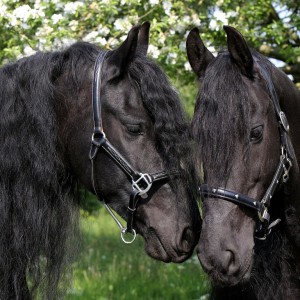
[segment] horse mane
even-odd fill
[[[60,58],[58,53],[38,53],[32,56],[7,65],[0,69],[0,127],[1,137],[0,166],[1,173],[0,182],[0,276],[0,299],[8,299],[11,292],[9,289],[14,281],[17,299],[24,291],[18,283],[26,274],[32,294],[40,286],[46,290],[46,299],[56,299],[58,282],[61,278],[65,263],[72,257],[65,255],[66,249],[76,235],[77,211],[72,179],[65,169],[62,159],[58,154],[59,143],[58,138],[58,129],[54,106],[52,77],[57,72],[56,68]]]
[[[39,53],[7,65],[0,69],[0,134],[2,146],[0,153],[0,215],[0,299],[9,299],[13,281],[17,299],[24,293],[23,287],[18,283],[27,278],[31,295],[45,295],[46,299],[58,299],[65,289],[60,280],[69,278],[68,266],[73,259],[76,251],[75,242],[78,235],[78,199],[77,184],[71,173],[65,166],[61,151],[63,145],[58,132],[59,128],[56,113],[56,91],[55,81],[60,76],[66,76],[73,88],[67,91],[75,102],[78,98],[80,83],[85,81],[88,68],[93,65],[100,50],[98,47],[87,43],[79,42],[60,52]],[[167,78],[157,66],[145,57],[136,57],[130,65],[129,74],[134,80],[139,82],[145,106],[152,118],[155,128],[157,146],[169,170],[185,165],[192,166],[188,158],[189,141],[187,132],[188,124],[177,94],[169,85]],[[187,156],[183,160],[182,152]]]

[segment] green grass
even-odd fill
[[[143,247],[143,240],[140,236],[133,244],[127,245],[122,242],[119,237],[119,231],[113,220],[109,217],[104,209],[100,209],[97,213],[88,217],[82,217],[81,224],[82,222],[83,243],[79,260],[75,266],[73,286],[69,291],[66,299],[71,300],[122,300],[133,299],[151,300],[157,300],[161,299],[166,300],[207,299],[202,295],[207,295],[209,290],[209,286],[205,276],[202,271],[196,255],[184,263],[178,264],[166,264],[153,260],[145,254]]]

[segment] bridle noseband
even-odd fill
[[[108,52],[100,52],[96,60],[94,68],[94,75],[92,89],[92,102],[93,108],[94,130],[92,137],[92,143],[89,155],[92,172],[91,176],[93,188],[96,195],[100,201],[103,201],[105,207],[116,223],[119,227],[121,232],[121,238],[124,243],[132,243],[136,237],[136,232],[133,227],[134,215],[140,198],[147,198],[147,194],[152,187],[153,183],[167,181],[170,179],[169,175],[178,175],[178,171],[171,172],[167,173],[164,171],[149,174],[147,173],[141,173],[135,170],[130,164],[112,145],[108,140],[103,130],[101,112],[100,90],[101,88],[101,73],[103,64]],[[118,165],[121,169],[132,182],[132,189],[127,210],[128,214],[127,227],[123,226],[104,199],[100,196],[100,192],[97,187],[95,159],[100,149],[103,149],[117,166]],[[134,236],[129,240],[124,239],[127,232],[132,234]]]
[[[252,209],[256,210],[258,215],[258,221],[255,232],[255,237],[261,240],[265,240],[267,236],[271,231],[271,228],[280,223],[280,218],[270,224],[270,216],[268,210],[269,209],[271,200],[276,190],[279,185],[288,181],[289,177],[289,173],[292,166],[291,144],[289,134],[289,127],[288,122],[284,113],[281,109],[274,85],[266,69],[258,64],[261,74],[266,84],[275,109],[277,120],[279,125],[279,129],[281,146],[281,153],[278,165],[270,185],[263,197],[260,201],[234,191],[223,188],[219,188],[211,187],[206,184],[201,184],[199,190],[203,201],[205,197],[216,198],[232,202],[236,204],[245,206]]]

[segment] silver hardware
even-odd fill
[[[260,237],[255,237],[256,239],[264,241],[265,239],[266,241],[267,236],[269,233],[268,231],[268,233],[263,236],[264,237],[258,238]]]
[[[132,188],[138,191],[140,196],[143,198],[147,197],[147,194],[146,194],[150,189],[152,185],[152,179],[150,175],[146,173],[145,174],[141,173],[139,173],[140,177],[136,180],[132,180]],[[144,188],[140,186],[139,187],[139,183],[143,183],[141,182],[142,180],[145,184],[146,182],[146,187]]]
[[[282,111],[280,111],[279,114],[280,121],[283,127],[286,132],[289,132],[289,126],[285,113]]]
[[[128,233],[130,232],[127,232],[127,228],[123,228],[121,231],[121,237],[122,241],[126,244],[130,244],[133,243],[134,239],[135,240],[136,236],[136,232],[133,228],[132,231],[132,238],[130,240],[126,240],[125,237],[126,233]]]
[[[262,214],[261,212],[258,212],[258,216],[261,222],[269,221],[270,219],[270,215],[269,215],[267,207],[266,208],[263,204],[263,210]]]
[[[92,142],[94,145],[98,145],[97,144],[95,141],[95,131],[92,135]],[[106,136],[104,132],[102,130],[101,135],[102,133],[102,138],[105,139],[106,139]]]
[[[281,222],[281,219],[277,219],[271,223],[268,228],[270,230],[269,233],[270,233],[272,228]]]
[[[136,238],[136,232],[133,228],[132,231],[133,232],[127,232],[127,228],[125,228],[117,218],[116,216],[111,209],[105,202],[104,205],[106,209],[111,216],[114,220],[120,229],[121,238],[124,243],[129,244],[133,243]],[[132,239],[128,240],[125,239],[125,234],[127,233],[131,233],[133,235]]]

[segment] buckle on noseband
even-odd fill
[[[132,180],[132,186],[133,190],[137,190],[139,192],[139,196],[143,198],[145,198],[147,197],[147,193],[150,189],[152,185],[152,178],[149,174],[145,173],[139,173],[140,177],[138,179],[134,180]]]

